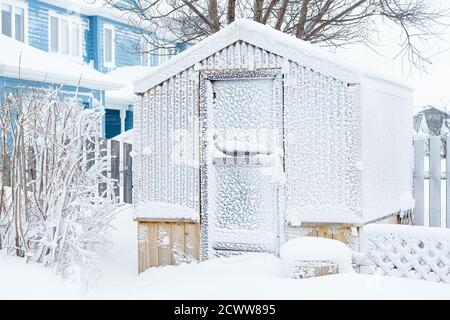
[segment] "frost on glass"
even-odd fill
[[[292,225],[300,225],[304,222],[336,222],[357,223],[361,221],[360,195],[361,165],[361,127],[359,97],[359,86],[346,83],[323,75],[294,63],[290,63],[284,86],[285,92],[284,118],[285,122],[285,150],[286,172],[288,178],[286,200],[286,213],[288,222]]]
[[[281,144],[280,118],[281,94],[281,82],[276,72],[220,72],[208,74],[201,83],[203,130],[205,139],[203,143],[202,193],[203,235],[207,244],[208,256],[232,255],[243,251],[260,251],[277,252],[277,241],[279,211],[278,204],[278,185],[272,182],[273,178],[271,167],[274,163],[272,155],[282,158],[279,152]]]
[[[222,165],[214,165],[215,185],[215,211],[212,216],[215,220],[214,226],[216,230],[221,229],[230,230],[234,229],[251,230],[266,229],[266,231],[274,231],[270,224],[273,222],[270,218],[274,209],[275,200],[273,187],[260,172],[260,166],[255,165],[251,166],[243,165]]]
[[[196,89],[198,84],[196,80],[197,73],[191,67],[148,91],[144,97],[141,105],[136,107],[136,127],[139,132],[137,144],[133,145],[135,178],[133,192],[136,205],[147,202],[159,202],[176,204],[191,209],[199,210],[198,181],[199,177],[198,158],[198,116],[196,112],[197,101],[196,96]]]
[[[272,96],[273,79],[260,79],[256,80],[248,79],[240,79],[238,80],[231,80],[213,81],[214,109],[214,127],[216,130],[227,129],[243,129],[238,132],[239,135],[233,136],[236,138],[249,139],[248,135],[244,134],[245,130],[250,133],[254,131],[247,129],[268,128],[273,128],[272,110],[273,106],[271,102]]]

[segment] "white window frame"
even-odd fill
[[[111,24],[104,24],[103,27],[103,40],[102,38],[103,44],[103,63],[104,67],[109,68],[115,68],[116,61],[115,38],[115,26]],[[111,61],[107,62],[105,58],[106,58],[106,44],[106,32],[105,34],[106,29],[111,30]]]
[[[151,67],[152,65],[152,53],[150,49],[152,45],[147,40],[145,37],[142,37],[141,40],[141,46],[142,50],[141,55],[141,65]],[[143,52],[145,46],[147,46],[148,52]],[[147,59],[147,61],[145,61],[144,62],[146,54],[148,56]]]
[[[11,23],[12,24],[11,29],[11,38],[15,40],[15,18],[16,8],[19,8],[23,10],[24,14],[24,42],[22,43],[28,44],[28,7],[27,3],[23,1],[1,0],[0,0],[0,12],[2,7],[3,4],[10,5],[12,8],[12,13],[11,11],[12,16]],[[0,34],[4,35],[3,34],[1,29],[2,23],[2,18],[1,11],[0,13]]]
[[[51,53],[63,55],[71,58],[77,60],[82,60],[83,44],[83,26],[82,21],[80,17],[63,15],[59,13],[50,11],[48,17],[48,52]],[[51,44],[51,17],[58,19],[58,51],[52,51]],[[68,24],[68,30],[69,28],[68,37],[69,37],[68,42],[69,49],[67,54],[62,53],[62,43],[63,39],[62,26],[61,20],[66,20]],[[78,42],[78,55],[73,57],[72,52],[72,29],[73,24],[77,24],[79,29]]]

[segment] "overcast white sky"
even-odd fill
[[[431,55],[441,52],[432,58],[432,64],[427,69],[427,73],[421,72],[416,69],[411,70],[410,65],[404,63],[399,59],[393,62],[393,58],[398,51],[398,44],[400,41],[397,33],[392,30],[388,30],[385,25],[385,31],[380,34],[382,44],[375,49],[383,55],[380,55],[364,46],[359,45],[349,49],[340,49],[338,53],[357,63],[389,74],[393,74],[398,78],[408,81],[415,87],[414,102],[414,107],[420,107],[426,105],[432,105],[444,109],[450,110],[450,28],[442,27],[439,30],[442,40],[435,40],[429,43],[430,49],[425,52]],[[450,6],[450,1],[447,0],[443,2],[446,6]]]

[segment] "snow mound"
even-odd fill
[[[133,144],[136,138],[135,137],[135,131],[134,129],[130,129],[112,138],[114,140],[124,143]]]
[[[300,238],[295,238],[285,243],[280,250],[280,256],[285,266],[286,271],[290,277],[297,277],[296,275],[301,267],[301,266],[318,267],[333,265],[336,265],[338,273],[348,273],[353,271],[352,266],[352,250],[341,241],[317,237],[298,237]]]
[[[174,220],[184,220],[199,221],[199,215],[197,211],[191,208],[185,207],[177,204],[162,202],[156,202],[144,201],[135,205],[134,210],[134,219],[151,220],[163,219]]]

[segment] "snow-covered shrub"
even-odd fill
[[[9,253],[27,257],[27,261],[41,262],[50,267],[58,274],[68,277],[74,276],[85,285],[98,273],[96,264],[100,256],[105,253],[109,245],[108,233],[116,204],[112,196],[112,182],[101,173],[107,169],[108,157],[92,151],[102,133],[101,128],[103,109],[99,104],[87,110],[78,103],[77,97],[63,99],[59,90],[30,89],[19,91],[3,101],[0,111],[2,115],[1,132],[2,164],[9,163],[11,174],[11,182],[2,179],[1,190],[9,190],[9,197],[0,199],[0,247],[6,248]],[[106,191],[100,194],[99,187],[100,182],[106,186]]]
[[[306,278],[316,276],[317,271],[321,268],[329,268],[329,273],[344,273],[353,272],[352,265],[352,251],[347,245],[340,241],[336,240],[317,237],[300,237],[289,240],[281,247],[280,254],[287,276],[291,278]]]

